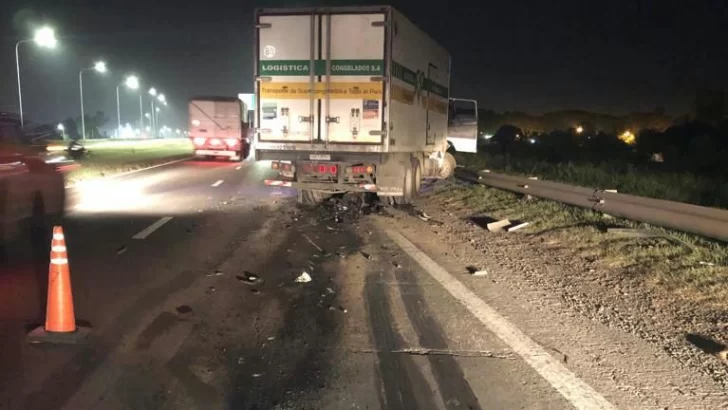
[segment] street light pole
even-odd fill
[[[83,95],[83,89],[82,74],[86,71],[90,70],[94,70],[99,73],[105,73],[107,70],[106,65],[103,61],[99,61],[95,63],[94,62],[94,66],[89,68],[84,68],[79,71],[79,82],[80,94],[81,112],[82,134],[82,139],[85,140],[86,139],[85,118],[84,106]],[[118,96],[118,87],[117,89],[117,98]]]
[[[119,84],[116,87],[116,91],[117,111],[117,118],[118,122],[117,131],[117,138],[120,138],[121,134],[120,135],[121,129],[120,106],[119,86]]]
[[[20,44],[31,41],[26,39],[25,40],[21,40],[16,43],[15,48],[16,65],[17,79],[18,95],[19,105],[19,111],[21,124],[21,128],[24,127],[24,120],[23,111],[22,96],[20,76],[19,53],[19,48]]]
[[[81,69],[79,73],[79,82],[80,96],[81,112],[82,134],[82,139],[84,140],[86,139],[85,118],[84,106],[83,95],[83,87],[82,76],[83,72],[87,69]]]
[[[53,48],[58,43],[53,29],[49,27],[45,26],[36,30],[32,39],[39,47]],[[15,44],[16,69],[18,90],[19,111],[22,129],[24,126],[24,117],[22,99],[22,94],[20,76],[19,53],[19,46],[24,43],[32,41],[30,39],[22,39]]]
[[[141,89],[140,90],[139,96],[140,112],[140,120],[139,124],[140,136],[143,131],[144,127],[143,114],[143,102],[142,97],[143,93]]]

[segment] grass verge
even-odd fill
[[[76,183],[80,181],[139,169],[182,158],[192,155],[193,147],[188,139],[171,140],[146,141],[135,144],[126,144],[90,146],[88,154],[82,159],[77,161],[80,167],[68,173],[66,177],[67,183]]]
[[[488,153],[468,154],[457,153],[456,157],[458,164],[480,170],[485,168],[508,174],[517,175],[537,176],[543,179],[589,187],[604,189],[616,189],[620,192],[641,196],[713,207],[728,208],[728,185],[719,180],[686,173],[668,172],[660,172],[628,164],[613,162],[605,162],[597,164],[587,163],[552,163],[529,158],[512,157],[508,159],[501,155],[493,155]]]
[[[436,188],[433,198],[445,208],[453,210],[464,210],[471,215],[485,215],[491,218],[517,220],[531,222],[518,234],[526,237],[530,243],[550,249],[569,252],[576,256],[575,260],[584,260],[599,266],[613,275],[618,275],[645,288],[649,292],[665,296],[665,303],[699,304],[705,308],[728,309],[728,249],[722,244],[698,237],[645,224],[606,216],[598,212],[578,208],[548,200],[534,199],[526,200],[521,195],[482,186],[462,186],[450,184],[444,184]],[[610,227],[648,229],[661,232],[669,238],[638,238],[621,236],[607,231]]]

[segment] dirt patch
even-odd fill
[[[442,182],[415,203],[416,207],[442,224],[429,224],[431,232],[447,241],[465,243],[506,269],[514,282],[524,282],[531,287],[548,291],[558,296],[563,304],[591,319],[636,335],[658,346],[680,362],[709,376],[728,388],[728,368],[716,354],[710,353],[691,342],[693,335],[725,344],[728,324],[728,270],[725,264],[727,252],[723,245],[692,236],[661,230],[667,237],[642,237],[626,236],[608,228],[650,229],[652,233],[656,228],[549,201],[533,199],[482,186],[470,186],[455,182]],[[515,232],[490,233],[473,222],[473,218],[485,220],[509,219],[530,222],[528,226]],[[470,262],[465,251],[461,255],[466,267]]]

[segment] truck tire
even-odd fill
[[[395,205],[405,205],[410,204],[413,198],[415,193],[414,188],[414,181],[412,167],[407,167],[405,170],[405,175],[403,181],[403,196],[395,196],[391,197]]]
[[[326,193],[322,191],[314,190],[299,189],[298,194],[298,203],[304,205],[315,205],[319,204],[324,201],[327,197]]]
[[[414,195],[412,196],[417,196],[419,193],[421,188],[422,180],[422,168],[418,160],[415,164],[415,170],[413,175],[414,181],[413,179],[414,192],[413,190]]]
[[[456,161],[454,157],[451,153],[447,152],[444,156],[441,168],[439,174],[442,179],[446,179],[451,178],[454,174],[456,166]]]

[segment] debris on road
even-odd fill
[[[119,255],[124,253],[129,249],[124,245],[119,248],[116,253]]]
[[[365,252],[361,251],[362,256],[369,260],[371,260],[374,258],[371,255]]]
[[[184,317],[191,316],[193,312],[192,308],[188,305],[181,305],[177,307],[176,306],[176,311],[179,315]]]
[[[500,232],[506,227],[511,225],[511,223],[508,219],[504,219],[494,222],[488,223],[486,226],[489,232]]]
[[[256,295],[261,293],[260,292],[258,289],[251,289],[251,293],[256,294]]]
[[[214,272],[206,275],[208,277],[217,276],[221,276],[225,273],[219,270],[215,270]]]
[[[477,267],[470,265],[472,266],[467,266],[466,269],[472,276],[484,276],[488,275],[488,274],[487,270]]]
[[[325,251],[320,247],[311,239],[305,234],[301,235],[312,245],[320,252],[322,253]]]
[[[608,228],[606,233],[610,233],[625,236],[639,238],[646,238],[663,237],[667,236],[662,232],[657,230],[647,229],[625,228]]]
[[[428,221],[430,220],[430,216],[425,213],[424,211],[420,211],[418,217],[424,221]]]
[[[699,264],[702,265],[708,266],[712,267],[716,265],[715,264],[711,262],[699,261]]]
[[[402,267],[402,265],[396,262],[393,262],[393,266],[396,268],[398,268],[398,269]]]
[[[519,230],[529,225],[531,223],[527,222],[524,222],[519,224],[507,227],[506,230],[508,232],[513,232],[517,230]]]
[[[310,275],[305,271],[303,271],[295,280],[296,283],[306,283],[311,282],[312,279]]]
[[[247,271],[243,271],[243,275],[236,275],[236,279],[247,284],[252,285],[256,284],[259,280],[258,276]]]
[[[344,313],[348,313],[348,310],[343,307],[344,306],[339,306],[339,310],[340,310]]]

